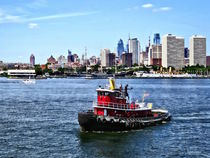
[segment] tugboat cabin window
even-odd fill
[[[120,93],[116,92],[115,94],[114,92],[115,97],[120,97]]]
[[[98,92],[98,96],[110,96],[110,93],[108,92]]]

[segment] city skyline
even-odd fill
[[[0,32],[1,36],[0,41],[1,45],[0,50],[0,60],[7,62],[19,62],[17,61],[28,62],[29,55],[34,54],[36,57],[36,63],[45,63],[47,58],[51,55],[58,56],[63,55],[68,56],[68,49],[80,56],[84,53],[85,47],[87,47],[89,57],[93,55],[100,56],[100,50],[104,48],[108,48],[112,51],[117,51],[117,42],[122,39],[126,48],[129,33],[132,38],[138,38],[141,45],[141,49],[144,49],[148,43],[149,37],[153,38],[153,33],[160,33],[161,39],[163,35],[170,33],[185,37],[185,46],[189,47],[189,39],[193,34],[203,35],[208,39],[210,35],[208,8],[210,2],[206,0],[202,0],[200,3],[188,0],[184,1],[179,0],[175,2],[168,0],[163,1],[151,0],[152,1],[144,0],[141,1],[135,0],[131,2],[127,0],[122,2],[118,0],[114,1],[106,1],[100,2],[92,0],[86,1],[72,1],[63,0],[62,3],[54,0],[35,0],[31,1],[21,0],[11,2],[0,2]],[[209,44],[207,39],[207,55],[209,55]]]

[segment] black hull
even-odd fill
[[[162,124],[164,122],[169,121],[171,120],[171,116],[169,113],[165,113],[159,116],[160,117],[141,118],[121,118],[103,117],[99,117],[93,114],[95,113],[92,112],[84,112],[78,114],[78,120],[82,131],[125,131],[141,129],[149,126],[153,126],[158,124]]]

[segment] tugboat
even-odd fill
[[[148,126],[152,126],[166,122],[171,120],[171,115],[167,110],[159,109],[152,109],[152,103],[144,103],[144,97],[148,96],[148,92],[143,95],[142,102],[134,101],[136,102],[129,102],[128,87],[127,84],[123,90],[122,85],[118,88],[115,87],[115,81],[114,77],[109,79],[110,85],[108,88],[103,88],[100,86],[96,89],[97,93],[97,101],[93,103],[93,110],[78,113],[78,121],[80,125],[82,131],[126,131],[140,129]]]

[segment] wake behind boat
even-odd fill
[[[149,126],[160,124],[165,122],[170,121],[171,117],[170,113],[166,110],[160,109],[152,109],[152,104],[150,103],[146,104],[143,98],[149,95],[145,93],[143,97],[142,102],[128,102],[129,98],[127,90],[128,90],[128,85],[125,86],[124,91],[121,86],[118,88],[115,87],[115,80],[112,78],[110,78],[110,88],[104,88],[100,87],[96,90],[98,95],[97,97],[97,101],[93,103],[93,109],[86,112],[82,112],[78,113],[78,121],[80,125],[82,131],[125,131],[135,129],[140,129]]]

